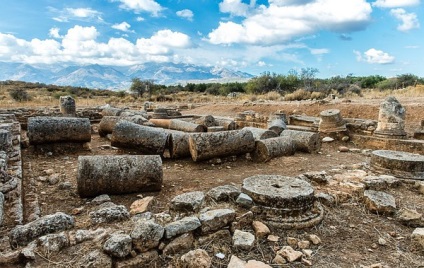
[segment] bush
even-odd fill
[[[299,100],[297,101],[309,99],[311,98],[311,92],[303,89],[299,89],[292,93],[285,95],[285,100],[288,101],[292,101]]]
[[[32,99],[28,92],[26,90],[19,88],[15,89],[11,89],[9,93],[12,98],[16,101],[20,102],[25,101],[30,101]]]

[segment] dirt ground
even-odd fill
[[[358,195],[352,194],[343,201],[332,207],[325,207],[325,216],[322,223],[310,229],[272,232],[281,238],[280,242],[257,241],[257,246],[250,252],[233,252],[228,248],[210,247],[206,248],[210,256],[221,251],[227,255],[223,261],[213,256],[213,267],[225,267],[232,253],[245,260],[252,259],[270,263],[275,254],[275,250],[286,244],[285,237],[290,236],[303,239],[309,234],[317,234],[323,242],[319,245],[311,247],[314,253],[311,258],[314,267],[359,267],[379,263],[386,267],[424,267],[424,252],[417,249],[412,245],[410,237],[414,228],[403,225],[397,221],[395,216],[390,217],[372,214],[366,210]],[[218,164],[208,162],[194,163],[191,159],[163,160],[164,181],[162,191],[158,193],[143,193],[143,196],[155,194],[157,202],[152,212],[167,211],[169,201],[175,196],[181,193],[200,190],[205,192],[216,186],[231,184],[239,186],[246,177],[259,174],[271,174],[294,176],[310,171],[327,171],[329,174],[357,169],[359,167],[367,172],[366,165],[369,157],[361,153],[348,152],[344,153],[337,151],[340,145],[355,148],[354,143],[337,141],[332,143],[324,143],[319,154],[297,153],[293,156],[277,158],[265,163],[255,163],[243,156]],[[77,159],[79,155],[122,154],[127,152],[111,148],[109,141],[94,133],[90,144],[91,150],[77,153],[34,154],[30,148],[23,150],[24,174],[24,187],[28,187],[32,179],[39,198],[42,216],[60,211],[73,215],[75,208],[82,208],[82,213],[76,215],[76,229],[98,227],[91,225],[88,214],[94,206],[88,202],[92,199],[81,199],[76,192]],[[361,118],[377,120],[380,100],[357,100],[349,102],[337,101],[325,104],[310,101],[283,103],[266,102],[244,103],[217,103],[201,105],[194,109],[185,111],[184,114],[208,114],[234,117],[239,112],[250,110],[266,115],[282,110],[289,115],[294,113],[318,116],[322,110],[339,108],[343,117]],[[86,243],[48,256],[38,255],[36,264],[40,267],[75,267],[77,260],[96,245]],[[424,214],[424,195],[420,195],[410,183],[404,183],[398,188],[388,190],[396,199],[398,208],[410,208]],[[407,129],[410,133],[424,117],[424,97],[420,99],[400,99],[407,110]],[[139,197],[135,194],[120,196],[110,196],[113,202],[124,205],[128,208]],[[101,225],[130,231],[130,223]],[[327,192],[333,189],[328,185],[313,184],[317,192]],[[50,185],[46,179],[51,174],[59,174],[59,183]],[[66,181],[72,183],[72,188],[64,191],[57,186]],[[300,262],[281,267],[304,267]],[[171,259],[163,259],[164,265],[173,264]],[[378,244],[381,237],[386,241],[385,245]]]

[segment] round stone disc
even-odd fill
[[[299,210],[310,208],[313,204],[314,200],[314,190],[309,183],[301,179],[277,175],[257,175],[244,179],[242,187],[242,192],[250,196],[256,204],[269,207]]]
[[[372,152],[370,163],[371,168],[378,172],[383,172],[387,173],[392,174],[399,177],[424,180],[424,156],[401,151],[381,150],[376,150]]]

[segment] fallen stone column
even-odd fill
[[[82,143],[91,141],[91,126],[88,118],[55,117],[34,117],[28,119],[28,136],[30,144],[41,144],[61,142],[75,142]]]
[[[98,127],[99,135],[102,137],[112,133],[114,128],[116,124],[119,120],[124,120],[140,125],[144,125],[150,123],[147,119],[141,116],[130,116],[126,117],[118,116],[104,116],[101,120],[99,124],[99,129]]]
[[[211,127],[216,126],[215,118],[211,115],[207,115],[193,120],[194,123],[208,127]]]
[[[295,146],[296,151],[300,151],[308,153],[315,153],[319,151],[321,147],[321,140],[319,134],[314,132],[301,131],[291,130],[285,130],[279,135],[282,137],[287,137],[292,140]]]
[[[283,119],[281,118],[276,118],[274,119],[268,123],[268,130],[270,130],[274,132],[278,135],[280,135],[287,127]]]
[[[179,158],[186,157],[190,156],[189,142],[189,138],[190,134],[181,131],[171,130],[167,130],[167,131],[169,133],[167,145],[168,150],[169,148],[170,158]]]
[[[291,138],[287,137],[278,137],[262,140],[256,141],[255,145],[255,149],[252,157],[255,161],[260,162],[266,162],[276,157],[293,155],[295,152],[295,144]]]
[[[172,120],[168,119],[163,119],[155,118],[151,118],[150,120],[149,118],[149,122],[153,123],[154,125],[154,126],[163,128],[165,129],[169,129],[170,127],[170,121]]]
[[[139,125],[126,121],[119,121],[115,126],[112,134],[111,143],[112,146],[127,148],[136,150],[146,154],[154,154],[163,155],[168,137],[168,133],[166,133],[163,129]]]
[[[189,122],[177,119],[171,119],[170,122],[169,128],[175,130],[177,130],[187,132],[206,132],[206,130],[207,130],[205,126]]]
[[[190,153],[194,161],[199,161],[219,157],[242,154],[253,151],[255,147],[255,141],[253,135],[249,130],[241,129],[242,130],[237,130],[221,132],[191,134],[189,138],[189,143]]]
[[[91,197],[103,194],[124,194],[136,192],[157,191],[161,190],[163,178],[162,161],[159,155],[107,155],[103,156],[80,156],[78,159],[78,167],[77,184],[78,192],[81,197]]]
[[[255,140],[259,140],[271,138],[278,137],[278,135],[273,131],[265,129],[258,128],[252,127],[245,127],[242,129],[245,129],[251,131],[255,139]]]
[[[225,130],[235,130],[237,129],[237,125],[235,121],[229,118],[219,117],[214,117],[215,121],[215,124],[218,126],[223,126]]]
[[[73,217],[61,212],[57,212],[57,213],[50,215],[43,216],[42,218],[26,224],[27,225],[20,225],[12,229],[9,234],[9,241],[12,248],[16,248],[18,246],[24,246],[35,239],[39,237],[47,234],[65,230],[69,229],[74,227],[74,219]]]

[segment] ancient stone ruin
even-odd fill
[[[259,267],[311,266],[323,243],[329,245],[331,241],[321,241],[318,234],[327,212],[333,213],[339,204],[360,206],[377,215],[388,215],[403,225],[418,227],[423,226],[422,214],[403,207],[388,190],[411,184],[410,178],[419,182],[424,179],[424,158],[416,152],[424,148],[422,140],[408,140],[404,129],[405,111],[394,98],[388,98],[381,106],[378,121],[358,118],[342,118],[338,109],[323,110],[318,117],[303,115],[287,115],[279,111],[268,117],[249,111],[240,113],[234,118],[211,115],[190,115],[173,108],[156,107],[151,102],[145,105],[145,110],[110,107],[87,109],[75,109],[75,100],[68,96],[60,99],[60,111],[56,109],[35,110],[23,109],[0,111],[0,225],[2,234],[0,256],[0,266],[29,266],[59,265],[60,259],[66,259],[66,265],[77,267]],[[322,140],[329,136],[341,142],[353,142],[367,147],[371,143],[386,150],[373,151],[347,148],[348,153],[358,153],[370,158],[370,162],[350,167],[332,167],[322,172],[305,172],[290,176],[268,173],[266,168],[275,165],[282,158],[289,159],[294,155],[325,157],[322,153]],[[181,189],[174,197],[164,194],[168,201],[165,205],[157,200],[159,193],[176,186],[168,183],[165,171],[179,165],[186,160],[203,170],[220,165],[229,170],[228,175],[240,177],[240,183],[225,184],[205,189]],[[54,188],[53,193],[60,194],[64,204],[70,199],[76,203],[65,212],[40,202],[40,195],[48,195],[43,188]],[[33,177],[31,173],[32,155],[47,161],[61,157],[64,166],[46,168],[43,176]],[[225,163],[242,159],[257,167],[256,175],[244,177],[230,172],[232,167]],[[410,235],[415,247],[424,248],[422,229],[418,228]],[[101,149],[107,150],[107,154],[93,155],[91,145],[94,136],[102,141]],[[75,177],[69,178],[58,177],[54,169],[75,169]],[[266,245],[267,254],[273,258],[258,258],[263,254],[261,245]],[[386,140],[403,140],[394,146]],[[21,148],[29,155],[24,163]],[[190,177],[191,180],[206,184],[205,180]],[[417,191],[424,191],[424,185],[417,183]],[[76,164],[68,157],[76,155]],[[398,151],[399,145],[409,150]],[[42,208],[49,208],[47,214]]]

